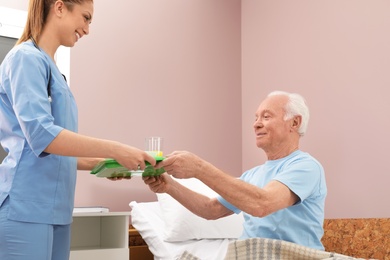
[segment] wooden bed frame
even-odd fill
[[[390,218],[363,218],[357,219],[351,218],[349,219],[326,219],[324,222],[324,234],[322,241],[326,251],[333,252],[359,258],[387,260],[390,260]],[[130,260],[153,260],[153,254],[149,251],[145,242],[136,230],[130,225],[129,232],[129,240]]]
[[[150,252],[146,243],[138,232],[134,227],[130,225],[129,230],[129,256],[131,260],[154,260],[153,254]]]

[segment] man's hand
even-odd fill
[[[206,172],[207,163],[199,157],[192,153],[185,151],[176,151],[166,156],[166,159],[159,163],[165,170],[168,174],[180,179],[185,179],[194,177],[196,178],[199,173]]]
[[[161,175],[153,177],[143,177],[143,179],[144,183],[148,185],[151,191],[155,192],[156,193],[166,193],[170,188],[170,187],[174,181],[167,173],[166,173],[161,174]]]

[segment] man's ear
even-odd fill
[[[294,116],[292,122],[292,128],[296,129],[297,130],[298,130],[301,124],[302,117],[299,114],[298,116]]]

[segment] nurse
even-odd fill
[[[0,165],[0,259],[9,260],[68,260],[70,252],[70,226],[74,204],[75,183],[77,170],[91,170],[103,158],[113,158],[129,170],[144,169],[146,161],[155,166],[155,159],[140,149],[117,142],[84,136],[77,133],[77,107],[73,96],[64,78],[55,64],[54,56],[59,46],[73,47],[77,41],[88,34],[93,15],[93,0],[30,0],[27,21],[23,34],[13,49],[8,53],[0,67],[0,142],[8,155]]]

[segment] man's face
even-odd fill
[[[288,145],[289,145],[289,133],[291,129],[291,119],[284,121],[285,111],[285,105],[287,104],[288,98],[285,96],[278,95],[276,96],[267,97],[260,105],[255,115],[256,119],[254,124],[254,128],[256,136],[256,145],[261,148],[266,152],[271,152],[279,150]]]

